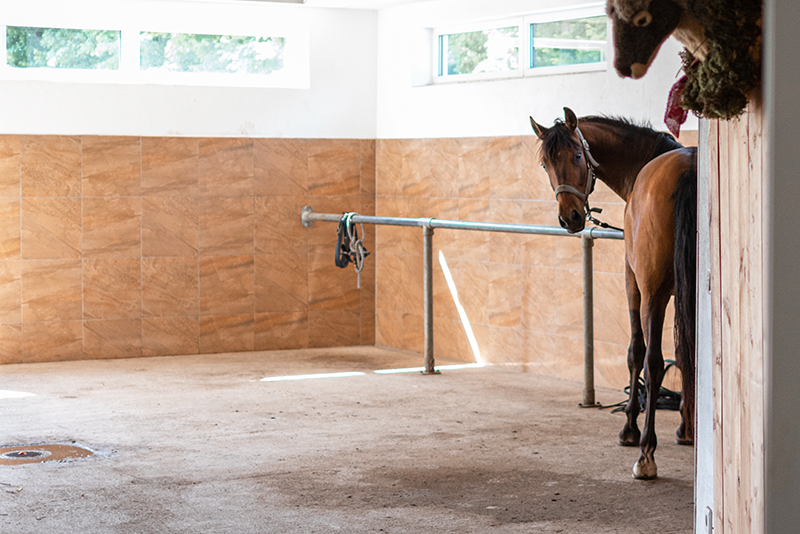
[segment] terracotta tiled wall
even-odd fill
[[[338,140],[21,136],[0,136],[0,363],[375,344],[422,351],[422,240],[419,228],[367,227],[366,246],[376,253],[368,259],[359,291],[353,270],[334,267],[335,225],[322,222],[307,230],[298,223],[301,207],[310,203],[316,212],[372,214],[555,225],[555,200],[537,159],[538,141],[533,137],[408,140]],[[577,380],[582,378],[581,248],[579,239],[436,230],[434,255],[443,252],[484,357],[492,363],[515,365],[533,372]],[[598,241],[594,247],[597,384],[622,387],[628,379],[625,358],[629,333],[621,242]],[[469,360],[474,358],[437,260],[434,279],[436,355]],[[620,224],[624,204],[601,183],[592,198],[609,222]],[[668,323],[665,350],[671,352],[671,327]]]
[[[375,141],[182,138],[24,136],[0,135],[0,363],[238,351],[242,350],[374,344],[374,264],[366,266],[362,291],[356,290],[354,273],[333,268],[332,228],[311,233],[298,222],[301,207],[311,203],[318,210],[375,212]]]
[[[435,354],[473,361],[473,355],[438,261],[439,250],[443,253],[484,358],[492,363],[514,365],[532,372],[582,381],[583,349],[581,246],[580,239],[442,230],[434,231],[434,268]],[[538,160],[538,141],[534,136],[517,137],[378,141],[377,210],[379,215],[486,221],[557,226],[555,197]],[[423,349],[422,324],[422,232],[415,228],[378,227],[377,252],[377,344],[419,351]],[[594,251],[594,267],[596,382],[600,385],[622,388],[627,382],[628,309],[624,285],[624,247],[621,241],[596,241]],[[601,183],[592,197],[594,206],[603,208],[602,219],[621,227],[624,203]],[[672,351],[671,310],[665,334],[665,357]],[[696,141],[696,133],[689,133],[684,142]]]

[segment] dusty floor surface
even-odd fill
[[[639,451],[615,445],[623,416],[577,408],[582,385],[497,367],[448,371],[436,377],[413,374],[376,375],[372,370],[422,365],[418,355],[369,347],[181,357],[0,366],[0,389],[36,393],[35,397],[0,400],[0,446],[76,441],[99,452],[97,458],[0,467],[0,533],[388,533],[686,533],[691,532],[693,450],[673,444],[678,413],[658,411],[659,448],[656,455],[661,479],[645,482],[632,480],[630,473]],[[261,377],[363,370],[363,376],[263,383]],[[598,400],[607,404],[621,400],[621,391],[598,390]]]

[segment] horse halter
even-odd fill
[[[594,169],[600,165],[593,157],[590,151],[589,145],[577,126],[575,130],[578,135],[583,146],[586,156],[587,172],[588,170],[585,192],[581,192],[576,188],[569,185],[558,185],[555,189],[555,195],[557,200],[559,193],[569,193],[578,197],[584,204],[586,211],[586,215],[589,216],[591,212],[588,202],[589,195],[593,192],[595,184],[597,178]]]
[[[577,126],[575,129],[583,146],[586,156],[587,172],[588,170],[586,189],[584,193],[571,186],[567,185],[558,185],[555,189],[555,195],[557,200],[559,193],[570,193],[578,197],[584,203],[585,216],[586,220],[602,228],[624,231],[622,229],[601,221],[594,216],[593,213],[602,214],[602,208],[594,208],[590,207],[588,199],[589,195],[593,192],[597,177],[595,172],[595,168],[600,166],[591,154],[589,145]]]

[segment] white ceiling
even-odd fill
[[[423,2],[431,0],[307,0],[305,4],[312,7],[327,8],[340,8],[376,10],[399,5]]]
[[[304,5],[316,8],[337,8],[352,9],[379,10],[385,8],[416,3],[429,2],[433,0],[306,0]],[[221,0],[236,3],[281,3],[296,4],[301,3],[294,0]],[[215,2],[220,0],[182,0],[190,2]]]

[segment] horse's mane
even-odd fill
[[[628,118],[608,116],[588,116],[580,118],[578,122],[598,123],[617,129],[622,130],[624,135],[633,139],[648,138],[655,138],[656,140],[651,158],[682,146],[671,134],[654,130],[648,121],[638,122]],[[562,120],[557,119],[553,127],[546,130],[541,147],[541,154],[550,161],[556,160],[558,151],[563,148],[574,149],[580,148],[571,131]]]
[[[629,118],[613,116],[588,116],[579,119],[579,122],[585,122],[598,123],[625,130],[629,135],[642,136],[653,136],[657,139],[653,150],[652,158],[656,156],[683,146],[669,133],[655,130],[649,121],[645,121],[637,122]]]
[[[593,115],[593,116],[580,117],[579,122],[588,122],[599,123],[622,128],[627,128],[635,130],[646,130],[652,132],[656,132],[649,121],[644,121],[636,122],[635,120],[625,117],[601,115]]]

